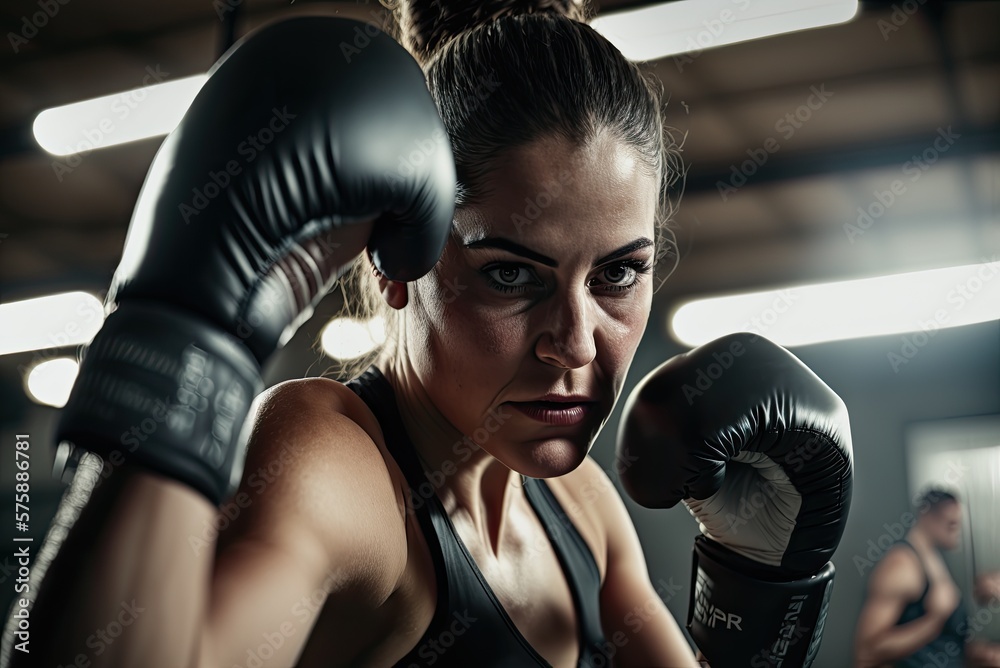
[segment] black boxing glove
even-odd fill
[[[850,506],[853,465],[848,413],[842,400],[806,366],[784,348],[753,334],[732,334],[672,358],[645,377],[627,400],[618,436],[618,457],[633,463],[621,475],[627,494],[646,508],[669,508],[682,501],[699,522],[702,535],[695,540],[692,594],[687,624],[694,640],[713,668],[801,667],[811,665],[820,645],[834,573],[831,557],[842,536]]]
[[[240,432],[254,396],[262,390],[260,365],[287,341],[366,243],[377,267],[389,278],[409,282],[428,272],[441,256],[452,220],[456,183],[450,143],[417,61],[388,35],[367,28],[369,43],[362,49],[344,49],[366,25],[357,21],[327,17],[303,17],[272,24],[242,39],[219,60],[178,127],[167,137],[151,165],[131,221],[122,258],[105,303],[109,316],[85,354],[77,380],[58,426],[57,474],[85,448],[115,465],[127,460],[187,483],[217,504],[234,491],[241,477],[244,451]]]

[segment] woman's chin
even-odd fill
[[[577,439],[559,438],[552,438],[525,443],[515,455],[511,468],[523,475],[534,478],[553,478],[568,474],[580,466],[585,459],[592,444]]]

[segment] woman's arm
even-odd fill
[[[642,548],[627,510],[612,482],[593,459],[587,458],[579,470],[581,484],[603,492],[590,503],[606,537],[607,561],[606,573],[600,596],[602,626],[607,640],[614,648],[614,666],[668,666],[680,668],[698,668],[699,664],[677,623],[650,581]]]
[[[380,604],[392,593],[405,565],[406,547],[398,495],[376,446],[352,418],[350,390],[324,378],[279,384],[261,396],[240,490],[221,511],[183,484],[143,470],[117,469],[87,497],[82,478],[74,479],[75,503],[87,504],[60,549],[42,582],[31,616],[31,653],[13,652],[12,668],[75,666],[211,667],[243,665],[263,641],[276,637],[264,666],[293,665],[309,638],[321,606],[335,618],[348,619]],[[352,660],[351,647],[365,638],[341,637],[343,652],[330,659],[332,665],[346,665]]]

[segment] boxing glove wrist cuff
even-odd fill
[[[129,462],[186,483],[218,505],[235,490],[241,477],[246,452],[241,431],[253,399],[263,388],[259,365],[250,352],[238,339],[193,314],[159,303],[127,301],[109,316],[84,355],[78,377],[57,428],[56,467],[75,461],[81,447],[104,457],[107,470]]]
[[[762,668],[776,666],[784,668],[804,668],[810,666],[818,651],[827,613],[834,575],[834,565],[829,562],[815,574],[807,577],[781,577],[775,567],[762,566],[755,574],[738,569],[744,559],[718,543],[703,536],[697,536],[694,547],[691,596],[689,603],[687,627],[692,637],[713,668]]]

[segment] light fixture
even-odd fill
[[[857,0],[702,0],[678,0],[610,14],[596,18],[590,25],[608,39],[630,60],[645,61],[683,53],[699,53],[704,49],[796,31],[846,22],[854,17],[858,8]]]
[[[49,153],[59,156],[81,153],[150,137],[167,134],[175,128],[208,77],[204,74],[146,86],[128,91],[47,109],[39,113],[33,122],[33,133],[38,144]]]
[[[321,334],[321,344],[324,352],[335,359],[346,360],[357,358],[372,351],[384,342],[386,337],[384,320],[380,317],[376,317],[366,322],[348,318],[336,318],[330,321],[324,328]]]
[[[43,361],[33,366],[25,376],[25,388],[29,397],[37,403],[44,405],[60,408],[66,404],[79,370],[79,366],[76,360],[68,357],[61,357]]]
[[[0,323],[4,323],[0,331],[0,355],[89,343],[103,324],[104,310],[101,301],[89,293],[77,291],[57,294],[0,305]]]
[[[668,320],[672,338],[688,346],[697,346],[727,334],[742,331],[757,333],[781,345],[794,346],[830,341],[924,331],[928,336],[938,330],[1000,319],[1000,263],[995,255],[991,262],[821,284],[789,287],[782,289],[693,300],[675,307]]]

